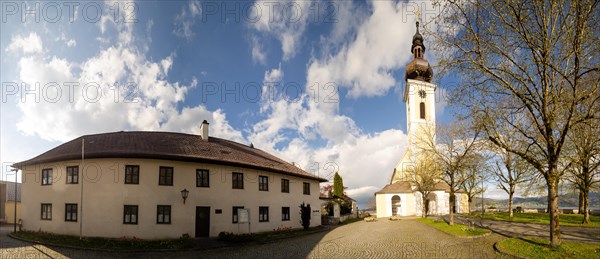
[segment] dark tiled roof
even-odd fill
[[[411,188],[410,183],[405,181],[398,181],[391,184],[386,185],[384,188],[377,192],[375,193],[377,194],[392,193],[410,193],[414,192]]]
[[[29,165],[69,160],[76,160],[81,159],[82,145],[82,139],[85,139],[85,158],[136,158],[159,159],[192,162],[197,162],[244,167],[268,171],[317,180],[323,182],[327,180],[311,174],[292,164],[261,150],[235,142],[214,137],[210,137],[208,141],[203,141],[200,136],[188,134],[167,132],[145,132],[141,131],[127,132],[122,132],[107,133],[83,136],[63,144],[29,160],[17,163],[13,166],[20,168]]]

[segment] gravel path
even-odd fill
[[[495,234],[474,239],[458,238],[411,219],[405,219],[398,221],[390,221],[386,219],[381,219],[376,222],[358,222],[336,228],[328,232],[318,233],[296,238],[291,238],[271,243],[236,247],[230,247],[205,251],[189,251],[162,253],[157,252],[137,253],[117,253],[97,252],[58,248],[49,248],[38,245],[33,245],[7,238],[4,232],[1,236],[0,247],[0,258],[100,258],[198,258],[351,258],[492,258],[501,257],[493,251],[492,244],[504,238]]]

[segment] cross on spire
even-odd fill
[[[418,27],[418,25],[421,20],[421,13],[419,7],[417,6],[416,10],[412,12],[414,13],[416,17],[416,21],[417,25]]]

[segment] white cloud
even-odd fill
[[[175,28],[174,28],[173,32],[176,36],[190,40],[194,34],[192,30],[193,25],[195,24],[196,18],[200,15],[202,11],[201,6],[198,0],[190,0],[187,6],[182,7],[181,12],[176,16],[174,20],[174,24]]]
[[[280,64],[279,68],[274,69],[265,72],[264,79],[265,82],[278,82],[282,80],[284,75]]]
[[[316,148],[308,146],[301,139],[295,139],[285,148],[276,153],[289,161],[294,161],[303,166],[306,171],[318,173],[322,177],[332,180],[333,174],[337,171],[343,177],[344,185],[348,187],[347,194],[351,197],[362,203],[372,196],[374,192],[380,189],[389,182],[392,170],[406,147],[406,136],[401,130],[387,130],[372,135],[366,134],[355,137],[347,135],[344,142],[335,144],[331,143],[323,147]]]
[[[406,135],[400,130],[388,130],[371,134],[362,133],[351,118],[336,113],[337,108],[332,109],[328,106],[313,103],[315,97],[310,94],[303,95],[296,101],[291,101],[281,98],[282,93],[277,92],[267,98],[263,95],[261,113],[266,114],[267,118],[255,124],[249,133],[248,140],[253,143],[255,147],[277,155],[286,160],[295,162],[306,170],[317,174],[322,177],[328,178],[332,177],[334,172],[339,171],[350,190],[357,189],[351,192],[354,198],[363,202],[371,196],[373,192],[385,185],[388,181],[394,167],[406,147]],[[279,67],[265,71],[264,78],[265,85],[269,82],[276,82],[285,84],[283,70]],[[325,144],[316,146],[309,144],[309,140],[315,140],[317,136],[323,140]],[[290,136],[289,131],[295,133]]]
[[[504,191],[500,189],[499,189],[494,185],[487,185],[487,186],[486,190],[484,194],[484,198],[491,199],[495,199],[499,200],[506,199],[508,198],[508,194]]]
[[[266,0],[259,0],[255,2],[256,8],[252,9],[253,13],[248,17],[260,17],[257,21],[250,24],[251,27],[260,32],[272,35],[278,39],[281,44],[281,48],[283,53],[283,60],[286,61],[294,57],[300,48],[301,38],[309,21],[311,10],[311,5],[314,1],[289,1],[281,3],[277,3]]]
[[[410,59],[411,36],[415,33],[415,25],[413,19],[406,19],[406,4],[402,2],[384,1],[372,1],[372,14],[359,25],[353,25],[354,17],[350,15],[343,15],[338,18],[341,25],[334,32],[334,36],[340,38],[346,38],[339,35],[346,35],[352,26],[357,28],[356,36],[352,41],[342,44],[337,53],[333,54],[325,53],[323,57],[313,59],[308,69],[308,76],[309,84],[318,83],[337,82],[340,86],[349,88],[348,96],[356,98],[363,96],[380,96],[386,94],[390,88],[397,84],[392,71],[404,67]],[[342,14],[351,12],[345,10]]]
[[[68,47],[72,47],[76,46],[76,41],[73,39],[69,39],[66,43]]]
[[[68,47],[75,47],[77,43],[75,39],[68,39],[65,34],[66,33],[61,33],[60,36],[55,38],[56,43],[57,42],[61,41]]]
[[[128,12],[123,11],[119,12],[114,12],[119,15],[115,16],[113,12],[106,12],[100,17],[100,21],[98,25],[102,34],[106,33],[108,29],[108,25],[114,27],[117,32],[118,36],[119,44],[124,45],[131,44],[135,40],[133,32],[134,25],[137,23],[137,16],[136,12]],[[104,8],[108,9],[112,9],[116,6],[123,6],[123,3],[119,0],[105,0],[104,3],[105,4]],[[101,38],[96,38],[102,41],[106,41]]]
[[[252,37],[251,42],[252,48],[251,52],[253,60],[253,61],[258,62],[264,65],[266,64],[266,54],[263,50],[261,45],[257,37]]]
[[[10,43],[4,51],[20,51],[25,54],[41,53],[43,50],[43,45],[41,39],[36,32],[31,32],[28,36],[24,37],[21,35],[17,35],[12,38]]]
[[[84,134],[122,130],[169,130],[181,132],[198,133],[199,123],[205,119],[211,121],[211,135],[243,142],[242,133],[230,127],[223,111],[219,110],[212,112],[207,110],[204,106],[188,107],[178,110],[177,105],[184,101],[187,91],[197,84],[196,79],[190,85],[182,85],[177,82],[169,82],[165,79],[172,63],[173,55],[157,62],[148,61],[143,53],[131,46],[113,46],[106,49],[79,65],[56,57],[49,60],[43,58],[25,57],[19,61],[20,80],[32,86],[41,83],[40,91],[43,95],[38,103],[30,96],[23,102],[19,102],[18,106],[23,114],[17,124],[18,130],[27,135],[34,135],[49,141],[67,141]],[[78,82],[78,86],[70,88],[65,85],[69,82]],[[54,92],[62,92],[56,102],[48,101],[58,95]],[[57,83],[58,88],[46,87],[51,83]],[[73,75],[74,67],[82,72]]]
[[[177,108],[185,100],[188,90],[196,86],[197,80],[185,85],[167,80],[175,55],[172,54],[158,61],[149,60],[146,55],[147,49],[137,47],[131,26],[114,23],[111,18],[106,18],[100,26],[100,30],[103,34],[109,25],[114,26],[119,36],[116,42],[111,42],[108,37],[104,42],[108,46],[93,56],[80,62],[74,62],[66,59],[48,56],[29,56],[21,57],[19,63],[19,79],[33,89],[37,89],[38,102],[35,95],[27,95],[25,100],[17,100],[16,106],[22,114],[16,121],[18,132],[27,136],[35,136],[48,141],[67,141],[84,134],[125,130],[167,130],[192,133],[199,133],[199,123],[206,118],[211,124],[211,135],[244,142],[241,132],[231,128],[223,110],[209,111],[203,106]],[[199,10],[189,10],[194,15],[198,15]],[[77,84],[74,88],[71,83]]]

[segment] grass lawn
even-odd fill
[[[434,227],[448,233],[460,236],[476,236],[492,232],[489,230],[475,227],[471,227],[459,224],[449,225],[444,221],[425,218],[421,218],[417,220]]]
[[[43,232],[20,231],[12,234],[14,236],[29,240],[37,241],[46,244],[62,245],[89,248],[119,250],[137,250],[160,249],[179,249],[193,247],[193,239],[187,238],[160,240],[143,240],[132,238],[123,238],[115,239],[95,237],[83,237],[81,240],[78,236],[62,235]]]
[[[590,227],[600,227],[600,216],[596,215],[590,215],[590,224],[580,224],[583,220],[583,215],[577,214],[560,214],[560,222],[561,226],[567,226]],[[512,222],[518,222],[540,224],[549,224],[549,213],[514,213]],[[482,217],[485,219],[507,221],[509,221],[508,213],[504,212],[502,213],[487,213]],[[469,217],[480,217],[480,214],[473,214]]]
[[[508,238],[498,243],[499,249],[506,252],[523,257],[530,258],[600,258],[600,244],[593,244],[570,242],[563,241],[561,245],[553,249],[549,245],[549,241],[544,239],[536,238]]]

